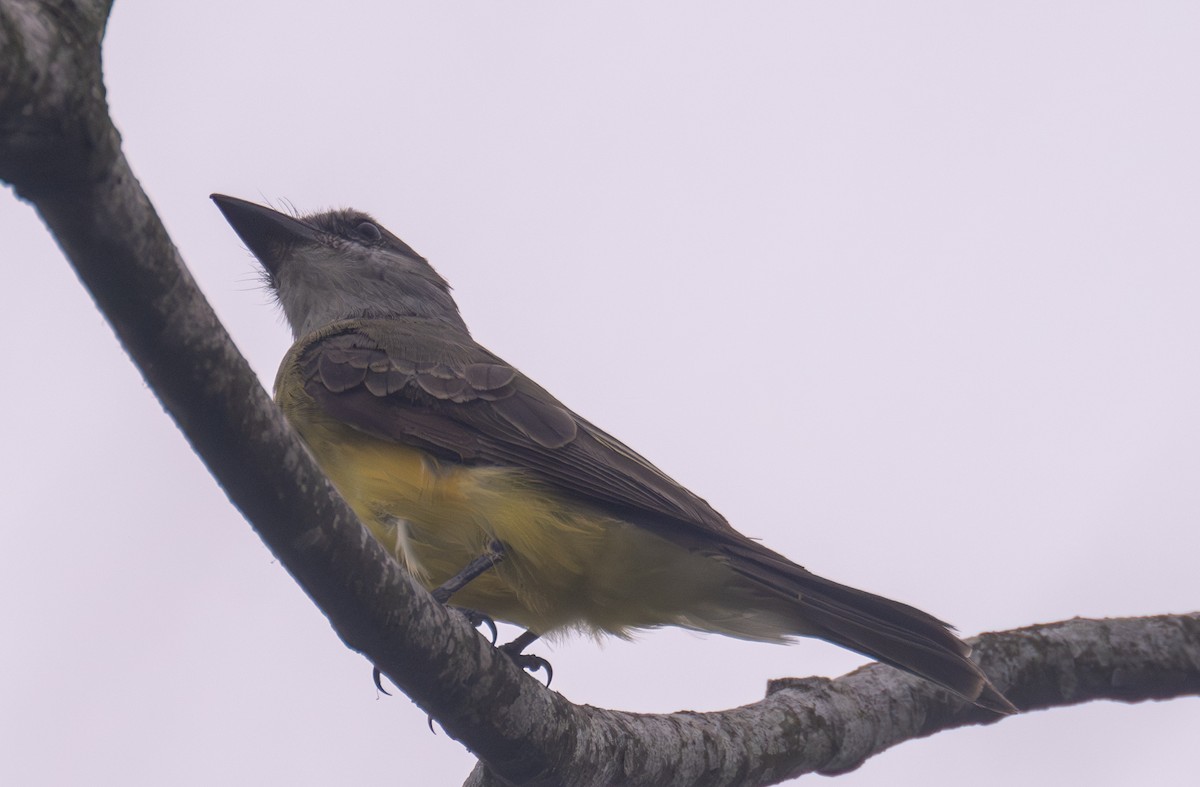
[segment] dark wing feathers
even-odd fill
[[[298,359],[306,391],[332,416],[375,436],[420,446],[461,461],[507,465],[531,470],[566,492],[647,516],[665,518],[688,527],[729,534],[734,532],[716,512],[626,446],[569,411],[543,389],[469,339],[417,321],[355,321],[354,327],[328,333],[304,349]]]
[[[488,398],[481,396],[485,392],[493,392],[506,387],[515,379],[517,372],[514,368],[503,364],[493,363],[470,363],[464,369],[465,378],[472,388],[482,393],[480,398]]]
[[[339,393],[356,387],[364,382],[369,364],[373,357],[387,357],[377,350],[371,350],[361,353],[350,352],[348,348],[332,346],[328,350],[314,357],[316,376],[324,387],[332,393]]]
[[[513,395],[495,399],[491,404],[492,410],[524,435],[545,449],[560,449],[575,440],[578,432],[577,424],[571,413],[561,407],[550,406],[529,396],[518,390]]]

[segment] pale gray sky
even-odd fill
[[[135,170],[234,339],[268,385],[290,338],[257,282],[253,262],[206,196],[213,191],[305,209],[364,208],[426,256],[451,282],[474,336],[714,504],[734,525],[824,575],[921,606],[972,633],[1068,618],[1200,609],[1200,109],[1200,7],[1192,3],[604,3],[223,2],[117,4],[105,50],[112,109]],[[402,696],[377,699],[366,661],[347,649],[227,501],[146,388],[30,208],[0,196],[0,318],[6,341],[0,568],[0,783],[17,785],[458,784],[474,761]],[[1041,713],[904,745],[839,780],[838,785],[1193,785],[1200,702],[1123,706],[1107,703]],[[574,701],[644,711],[722,708],[756,700],[773,676],[844,673],[862,659],[819,641],[783,648],[670,631],[647,634],[634,644],[576,640],[538,649],[555,663],[555,688]]]

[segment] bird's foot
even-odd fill
[[[532,673],[540,669],[546,672],[546,686],[550,686],[553,676],[553,668],[549,661],[537,655],[523,653],[524,649],[540,636],[530,631],[526,631],[510,642],[496,648],[506,654],[515,665]]]
[[[478,611],[462,607],[449,607],[463,615],[474,628],[479,628],[482,624],[490,633],[490,643],[495,647],[498,637],[498,629],[493,619],[486,614]]]

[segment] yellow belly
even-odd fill
[[[745,631],[747,620],[729,631],[719,622],[730,614],[724,605],[738,597],[733,573],[716,561],[692,553],[587,504],[558,494],[519,470],[442,462],[425,451],[372,437],[316,413],[288,414],[337,488],[376,538],[429,589],[440,585],[498,540],[506,546],[506,559],[457,593],[450,602],[543,634],[567,627],[626,636],[629,629],[673,624],[765,639],[778,639],[778,629]]]

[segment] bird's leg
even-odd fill
[[[540,635],[527,630],[510,642],[503,645],[499,648],[511,656],[521,655],[525,648],[540,637]]]
[[[455,575],[432,592],[435,599],[444,603],[456,592],[503,560],[506,554],[504,545],[498,541],[493,541],[486,552],[473,560]],[[518,666],[531,672],[544,669],[547,675],[547,687],[552,679],[553,671],[551,664],[545,659],[535,655],[522,653],[525,648],[540,636],[532,631],[525,631],[515,639],[499,648]],[[484,622],[493,632],[492,643],[496,641],[496,627],[490,617],[473,610],[462,610],[475,627]]]
[[[507,550],[501,541],[493,541],[482,555],[475,558],[456,574],[431,592],[434,599],[444,605],[457,592],[504,560]],[[497,648],[510,658],[516,666],[533,672],[543,668],[547,675],[546,685],[550,685],[553,675],[552,666],[547,660],[539,656],[523,653],[524,648],[539,638],[539,634],[527,630],[512,641]],[[486,625],[492,633],[492,645],[496,641],[497,631],[494,621],[486,614],[470,609],[453,607],[465,616],[473,626]],[[389,693],[381,686],[381,672],[375,667],[373,674],[375,685],[384,695]]]
[[[444,604],[456,593],[472,581],[491,569],[505,558],[506,550],[503,544],[499,541],[492,541],[487,550],[481,555],[475,558],[456,574],[431,592],[434,599]]]
[[[446,604],[453,595],[472,581],[493,568],[506,557],[506,549],[501,541],[492,541],[484,553],[475,558],[456,574],[430,593],[441,604]],[[475,610],[459,607],[454,607],[466,617],[473,627],[484,625],[491,631],[491,644],[495,644],[498,634],[495,623],[490,616]]]
[[[431,592],[432,597],[441,604],[446,605],[448,600],[458,591],[502,561],[507,553],[501,541],[492,541],[484,553],[475,558],[456,574]],[[451,607],[465,616],[472,626],[486,625],[491,633],[491,643],[495,645],[498,633],[495,623],[490,616],[475,610],[459,607]],[[378,667],[373,667],[373,680],[378,690],[384,694],[390,696],[389,692],[382,686],[382,676]]]

